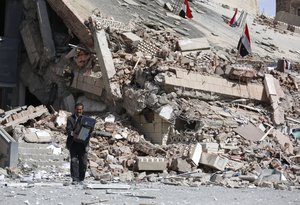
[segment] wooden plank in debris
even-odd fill
[[[88,184],[87,183],[86,188],[93,189],[130,189],[130,185],[122,184]]]
[[[251,123],[248,124],[244,126],[241,126],[237,128],[234,129],[235,132],[240,135],[244,138],[251,141],[260,141],[261,139],[265,134],[262,130],[258,128]]]
[[[193,38],[195,39],[191,39],[179,40],[178,43],[179,49],[184,52],[185,51],[205,50],[211,49],[210,48],[210,46],[206,38]]]
[[[201,75],[201,74],[191,72],[189,73],[181,69],[176,69],[177,76],[165,76],[165,85],[166,89],[170,88],[171,89],[175,87],[181,87],[199,90],[206,92],[210,92],[226,96],[230,96],[235,97],[252,99],[260,101],[267,101],[267,99],[264,87],[261,85],[252,83],[244,84],[240,84],[233,82],[229,81],[226,79],[218,77]]]

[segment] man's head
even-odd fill
[[[83,114],[84,106],[82,103],[76,103],[75,106],[75,113],[77,116],[81,116]]]

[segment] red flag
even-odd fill
[[[193,16],[189,6],[188,0],[185,0],[184,4],[186,5],[186,17],[191,18],[193,18]]]
[[[252,51],[251,46],[251,42],[250,38],[249,31],[247,24],[246,22],[244,32],[242,36],[239,41],[238,46],[238,50],[241,56],[243,57],[251,53]]]
[[[234,27],[236,23],[236,20],[235,20],[237,13],[238,9],[237,8],[233,9],[235,10],[235,12],[233,16],[229,22],[228,25]]]

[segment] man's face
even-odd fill
[[[75,108],[75,112],[77,116],[81,116],[83,112],[83,106],[78,106]]]

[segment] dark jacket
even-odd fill
[[[67,133],[67,137],[66,148],[70,150],[71,147],[74,142],[74,135],[73,131],[74,131],[76,123],[76,120],[79,118],[74,114],[72,114],[69,118],[68,116],[66,129]],[[82,145],[87,146],[89,144],[89,140],[91,136],[92,130],[93,132],[93,128],[89,133],[89,135],[88,139],[84,142],[78,142]]]
[[[71,146],[73,142],[73,131],[75,127],[76,120],[76,116],[77,115],[73,114],[69,117],[68,116],[66,129],[67,133],[67,137],[66,148],[70,150]]]

